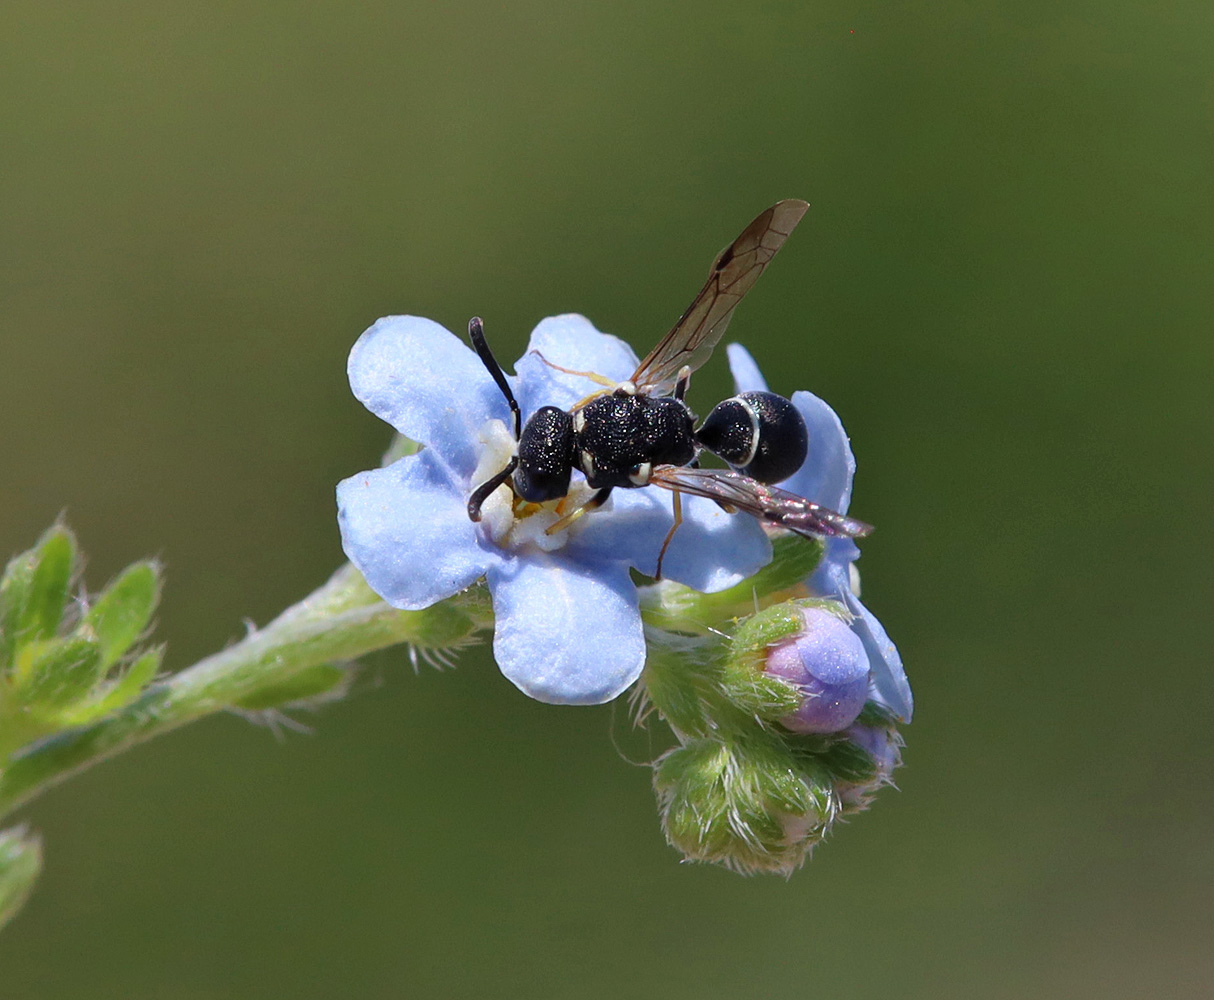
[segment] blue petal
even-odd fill
[[[375,414],[408,437],[436,451],[466,483],[476,466],[477,432],[489,418],[508,419],[509,411],[504,397],[476,355],[450,332],[431,320],[412,316],[394,316],[380,319],[361,336],[352,349],[348,365],[349,380],[355,396]]]
[[[833,409],[819,397],[806,391],[798,391],[790,398],[806,422],[809,441],[808,457],[799,471],[779,485],[784,489],[844,514],[850,501],[852,480],[855,470],[855,462],[845,430]],[[767,384],[752,356],[739,344],[729,344],[727,352],[737,391],[767,391]]]
[[[898,650],[877,618],[853,595],[845,595],[847,607],[856,617],[851,626],[864,643],[873,669],[872,680],[877,700],[886,706],[903,722],[911,722],[913,711],[913,696]]]
[[[854,541],[848,538],[839,537],[823,539],[824,550],[822,559],[808,581],[810,589],[822,594],[833,593],[837,587],[841,585],[838,581],[850,582],[850,565],[860,558],[860,552]]]
[[[846,432],[834,410],[817,396],[806,391],[798,391],[790,398],[805,421],[808,432],[808,456],[800,470],[782,484],[782,488],[841,513],[846,513],[850,500],[855,461]]]
[[[768,537],[756,519],[744,514],[729,514],[708,499],[683,495],[683,521],[671,540],[662,564],[662,576],[706,593],[722,590],[741,582],[771,561],[772,551]],[[658,555],[674,521],[671,493],[653,486],[641,489],[620,489],[612,493],[610,509],[587,514],[577,527],[566,546],[571,556],[587,563],[597,560],[624,560],[645,575],[656,576]]]
[[[588,378],[559,371],[540,358],[570,370],[596,373],[614,382],[624,381],[634,373],[639,361],[629,345],[615,336],[599,332],[587,318],[577,314],[566,314],[544,319],[533,329],[527,352],[515,365],[518,378],[516,393],[525,416],[544,405],[551,405],[568,410],[585,397],[605,387]]]
[[[488,575],[496,619],[494,656],[502,672],[526,694],[541,701],[556,704],[599,704],[613,699],[637,679],[645,661],[645,647],[636,591],[625,563],[604,564],[589,568],[546,554],[530,554],[491,566]]]
[[[842,601],[854,617],[851,627],[864,645],[872,670],[871,680],[874,691],[874,699],[888,708],[902,721],[910,723],[913,712],[913,695],[897,649],[876,617],[868,611],[851,590],[849,565],[859,553],[852,544],[855,555],[851,559],[841,558],[842,548],[832,552],[828,541],[828,551],[822,563],[809,582],[810,591],[819,596],[836,598]]]
[[[731,371],[735,384],[735,391],[739,393],[750,391],[768,391],[768,387],[757,364],[747,350],[741,344],[734,343],[727,345],[726,350]]]
[[[467,518],[466,497],[445,466],[429,449],[384,468],[363,472],[339,483],[337,493],[343,548],[353,564],[360,570],[373,590],[395,607],[413,610],[425,608],[471,585],[499,557],[494,550],[483,548],[475,525]]]

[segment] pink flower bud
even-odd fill
[[[797,710],[779,721],[787,728],[799,733],[824,733],[842,731],[857,718],[867,699],[870,667],[862,642],[840,616],[820,607],[801,608],[805,628],[796,636],[772,647],[767,654],[766,672],[783,678],[802,692],[802,701]]]

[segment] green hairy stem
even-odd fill
[[[67,777],[139,743],[215,712],[232,709],[257,709],[294,703],[338,687],[347,672],[336,666],[378,649],[407,642],[422,651],[450,649],[468,643],[476,632],[493,624],[484,588],[476,587],[424,611],[402,611],[385,604],[366,584],[356,569],[346,564],[327,583],[261,629],[254,630],[237,643],[160,682],[153,682],[139,697],[114,712],[88,724],[71,727],[12,751],[0,772],[0,818]]]

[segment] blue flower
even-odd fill
[[[544,531],[591,492],[578,473],[566,503],[516,504],[507,486],[500,487],[484,505],[482,522],[471,522],[465,509],[472,490],[506,465],[513,448],[506,401],[474,352],[434,321],[408,315],[380,319],[356,342],[347,365],[353,393],[372,412],[424,447],[419,453],[344,480],[336,490],[344,551],[372,588],[394,607],[423,610],[486,577],[495,612],[494,656],[503,673],[525,693],[544,702],[594,705],[614,698],[638,678],[647,652],[631,569],[654,576],[661,547],[673,522],[670,494],[656,487],[615,491],[606,505],[551,536]],[[584,377],[556,370],[591,371],[622,382],[639,364],[629,345],[597,330],[582,316],[563,314],[539,323],[510,383],[526,418],[543,404],[567,409],[599,387]],[[751,517],[727,514],[711,501],[684,496],[683,519],[662,561],[663,576],[707,593],[725,589],[753,574],[771,560],[771,546],[761,526]]]
[[[825,539],[825,555],[806,585],[813,596],[840,600],[854,617],[851,626],[864,645],[871,667],[872,698],[892,711],[903,722],[911,721],[914,699],[897,649],[878,620],[858,599],[859,577],[854,565],[861,552],[852,540],[844,538]],[[831,407],[811,392],[798,391],[790,398],[804,419],[809,433],[809,455],[800,470],[779,487],[841,513],[847,513],[856,463],[844,427]],[[754,360],[740,344],[730,344],[727,351],[737,391],[765,391],[768,387]]]

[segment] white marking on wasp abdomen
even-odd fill
[[[739,396],[733,397],[740,403],[747,413],[751,427],[750,447],[743,461],[737,463],[738,467],[746,467],[753,461],[758,449],[760,438],[760,426],[759,415],[755,407],[747,400]]]
[[[634,486],[643,487],[649,483],[652,475],[653,467],[652,462],[645,462],[637,465],[629,475],[629,480]]]

